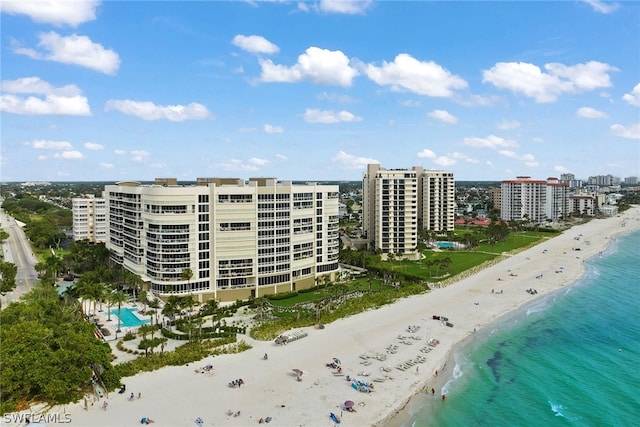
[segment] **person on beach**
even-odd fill
[[[108,402],[105,400],[102,406],[103,410],[106,411],[108,406]]]
[[[444,394],[443,393],[441,397],[443,401],[446,399],[446,395]]]
[[[435,390],[433,387],[431,390],[432,396],[436,395],[435,394]]]

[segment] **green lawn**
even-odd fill
[[[555,235],[541,232],[524,232],[510,235],[506,240],[494,244],[484,243],[470,251],[437,251],[427,250],[423,252],[424,258],[418,261],[401,260],[380,262],[379,266],[384,268],[390,272],[400,272],[419,277],[427,281],[436,282],[455,275],[488,261],[492,260],[504,253],[536,244]],[[434,265],[428,268],[428,263],[434,261],[448,258],[452,262],[446,267],[438,267]]]

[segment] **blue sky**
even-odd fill
[[[456,180],[502,180],[525,174],[540,179],[570,171],[583,180],[591,175],[610,174],[622,177],[640,176],[640,2],[561,1],[538,2],[254,1],[219,2],[5,0],[1,1],[1,180],[94,181],[149,180],[159,176],[191,181],[198,177],[276,177],[283,180],[360,180],[368,163],[381,163],[384,168],[422,167],[453,171]]]

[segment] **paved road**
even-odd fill
[[[2,298],[2,307],[6,307],[7,304],[18,300],[21,296],[30,291],[34,283],[38,281],[37,274],[34,267],[38,261],[32,251],[27,237],[15,219],[7,215],[1,207],[0,210],[0,226],[9,234],[9,238],[2,243],[2,249],[5,261],[13,263],[17,266],[16,283],[17,285],[15,289]]]

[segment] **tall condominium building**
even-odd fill
[[[575,178],[575,175],[571,173],[562,173],[559,180],[562,183],[568,184],[569,188],[581,188],[583,185],[583,181]]]
[[[548,177],[546,184],[546,196],[544,213],[547,219],[553,221],[563,218],[569,213],[569,195],[568,190],[570,186],[568,183],[564,183],[553,177]]]
[[[607,186],[620,185],[620,178],[607,174],[609,175],[604,175],[590,176],[587,181],[589,185]]]
[[[567,214],[569,208],[568,193],[569,185],[561,182],[555,178],[549,178],[545,180],[534,180],[527,176],[519,176],[514,180],[506,180],[501,182],[501,218],[505,220],[520,220],[527,219],[533,222],[542,222],[548,219],[555,220]]]
[[[273,178],[253,178],[248,180],[213,178],[198,178],[196,185],[178,186],[176,179],[157,179],[153,185],[125,182],[105,186],[104,196],[107,201],[109,228],[107,246],[112,252],[112,258],[129,270],[141,276],[153,292],[163,295],[192,293],[201,301],[213,298],[222,302],[248,299],[270,294],[295,291],[315,286],[321,276],[334,276],[338,271],[339,240],[338,211],[339,194],[337,185],[299,184],[280,182]]]
[[[420,166],[410,169],[384,169],[378,164],[369,164],[363,180],[363,229],[366,234],[372,248],[383,252],[403,255],[416,253],[419,229],[439,231],[453,231],[455,217],[455,184],[452,172],[423,170]]]
[[[73,231],[73,241],[87,240],[92,243],[106,243],[108,227],[106,202],[104,198],[97,198],[92,195],[86,195],[82,197],[72,199]]]

